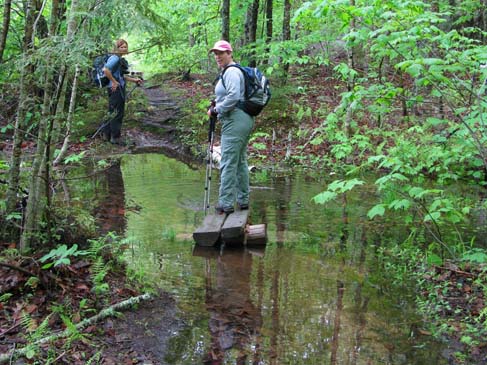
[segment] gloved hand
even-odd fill
[[[217,117],[218,113],[213,105],[212,105],[209,110],[211,116],[213,117]]]

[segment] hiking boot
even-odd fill
[[[234,208],[232,207],[223,207],[219,205],[218,204],[215,208],[216,215],[217,214],[219,215],[224,214],[230,214],[234,212]]]
[[[115,145],[124,146],[126,145],[124,141],[119,137],[120,138],[113,138],[113,136],[110,140],[110,143]]]
[[[110,141],[111,137],[110,139],[110,133],[104,132],[102,132],[99,134],[102,140],[106,142]]]
[[[247,203],[237,203],[237,205],[240,211],[241,210],[248,210],[249,208],[249,204]]]

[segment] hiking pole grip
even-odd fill
[[[213,114],[214,108],[216,104],[215,100],[213,100],[210,102],[210,106],[211,114],[209,118],[209,122],[208,141],[210,143],[212,143],[213,135],[215,129],[217,117],[216,118],[216,114]]]
[[[211,143],[213,138],[213,134],[215,130],[216,123],[216,119],[218,119],[214,116],[211,116],[209,119],[209,125],[208,138],[208,142]]]

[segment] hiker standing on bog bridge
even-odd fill
[[[110,119],[106,126],[102,132],[104,139],[114,144],[122,144],[121,137],[121,128],[124,115],[126,92],[126,81],[137,83],[137,85],[142,85],[143,79],[125,76],[128,69],[127,61],[122,56],[128,54],[128,43],[123,39],[118,39],[115,43],[113,53],[108,59],[103,69],[104,73],[109,80],[107,88],[108,92],[109,102],[108,110]]]
[[[232,54],[233,50],[230,43],[220,39],[209,52],[214,54],[217,65],[222,71],[215,87],[215,100],[207,113],[211,117],[217,117],[221,124],[221,150],[220,173],[220,183],[218,203],[215,208],[217,214],[228,214],[233,213],[235,202],[241,210],[249,208],[249,175],[247,159],[247,146],[254,123],[254,118],[238,107],[239,101],[243,101],[245,96],[245,81],[243,73],[236,67],[228,67],[235,64]]]

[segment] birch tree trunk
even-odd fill
[[[0,35],[0,65],[3,61],[3,56],[6,44],[7,37],[9,29],[10,23],[11,4],[11,0],[5,0],[4,6],[3,19],[3,24],[2,31]]]
[[[63,144],[59,155],[53,163],[54,166],[58,164],[64,157],[68,148],[70,140],[72,116],[74,114],[75,100],[73,100],[73,93],[76,99],[77,83],[77,79],[79,75],[79,65],[76,63],[75,70],[75,74],[72,88],[69,112],[72,115],[68,115],[65,124],[61,125],[65,118],[64,106],[66,101],[68,68],[66,64],[62,64],[58,79],[59,96],[56,108],[54,122],[52,129],[52,133],[50,137],[54,143],[59,142],[59,135],[64,132]],[[76,11],[77,13],[79,5],[78,0],[74,0],[71,4],[71,9],[67,26],[66,41],[69,49],[73,41],[76,32],[77,24]],[[57,12],[60,16],[64,16],[66,8],[59,8]],[[50,158],[53,158],[51,151]],[[60,131],[62,127],[65,131]]]
[[[71,94],[68,114],[66,120],[66,131],[65,136],[61,150],[59,154],[53,163],[53,165],[59,164],[66,154],[68,147],[70,139],[71,129],[71,125],[74,113],[75,105],[77,90],[78,78],[80,73],[80,69],[79,65],[76,65]]]

